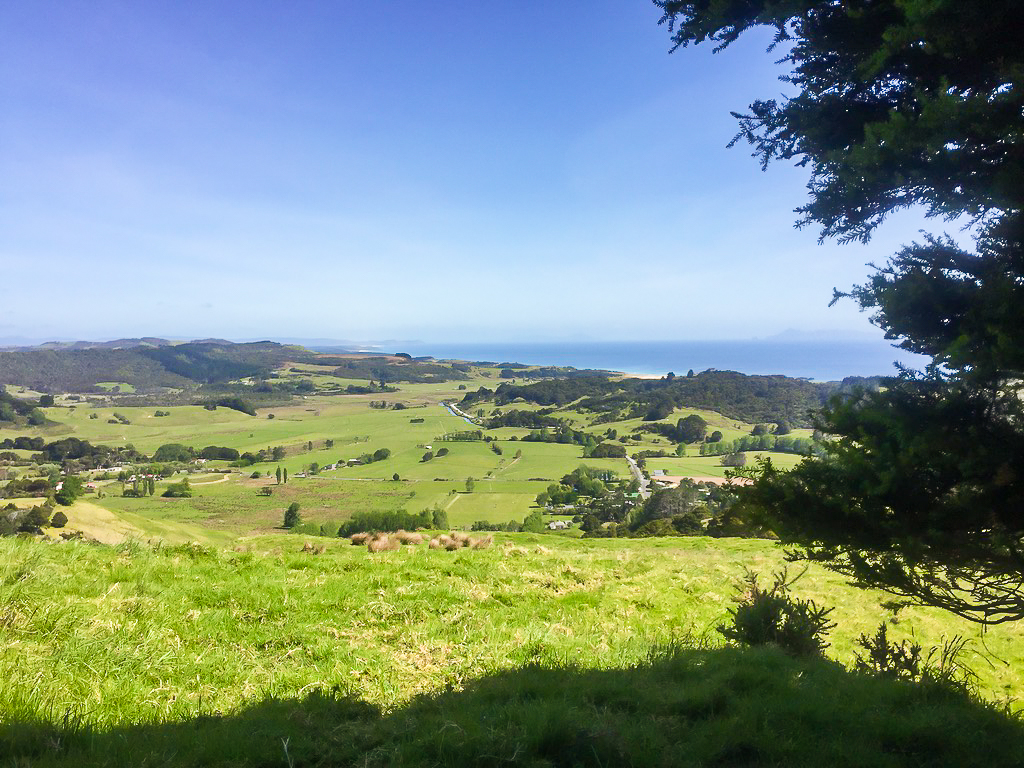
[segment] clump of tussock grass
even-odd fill
[[[400,530],[396,532],[395,537],[402,545],[416,545],[421,544],[424,540],[424,536],[419,533]]]
[[[378,534],[369,541],[367,545],[368,552],[377,553],[385,551],[394,551],[400,549],[401,545],[398,540],[392,538],[385,534]]]

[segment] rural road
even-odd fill
[[[626,459],[633,475],[637,480],[639,484],[639,493],[643,499],[649,498],[651,494],[649,487],[649,481],[640,470],[633,458],[627,456]]]

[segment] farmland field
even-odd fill
[[[42,540],[0,539],[0,713],[0,747],[40,765],[135,765],[141,758],[160,764],[359,764],[462,765],[460,751],[422,763],[422,752],[447,747],[419,742],[425,732],[400,725],[450,698],[464,735],[482,711],[474,690],[511,690],[556,673],[567,692],[593,675],[682,675],[673,664],[765,678],[757,685],[776,686],[789,675],[859,690],[861,678],[834,666],[792,668],[783,656],[726,656],[717,626],[727,619],[737,581],[749,567],[766,577],[785,566],[783,550],[769,540],[720,538],[581,538],[580,518],[537,507],[537,496],[583,465],[614,481],[632,479],[625,458],[585,458],[582,444],[529,441],[530,429],[507,427],[484,431],[489,440],[448,438],[480,428],[442,406],[465,393],[454,383],[402,384],[396,393],[327,394],[366,381],[339,379],[318,365],[287,373],[313,380],[316,391],[286,404],[260,407],[255,414],[198,405],[147,406],[96,394],[44,408],[48,424],[0,430],[0,437],[77,438],[152,454],[167,443],[281,455],[243,467],[220,459],[177,466],[175,474],[154,478],[154,495],[133,496],[129,474],[149,471],[143,466],[85,472],[94,488],[69,506],[64,530],[48,529]],[[909,607],[882,593],[855,589],[834,575],[812,566],[794,583],[795,594],[835,608],[827,657],[850,667],[859,637],[885,622],[893,639],[915,639],[929,649],[962,634],[969,641],[959,660],[977,674],[974,684],[982,698],[1017,708],[1024,638],[1011,624],[980,635],[973,626],[940,611]],[[374,554],[333,536],[339,525],[363,513],[442,511],[450,528],[522,522],[535,513],[571,524],[568,531],[498,534],[491,548],[450,552],[414,547]],[[666,451],[647,459],[646,470],[693,477],[724,477],[721,457],[699,457],[696,443],[682,450],[635,419],[604,423],[569,404],[552,415],[630,452]],[[696,413],[730,440],[750,433],[753,426],[706,410],[678,408],[663,423]],[[984,705],[964,699],[954,717],[978,722],[977,729],[1013,727]],[[282,529],[284,509],[298,503],[304,536]],[[748,463],[763,455],[784,469],[801,460],[796,454],[747,452]],[[166,499],[162,492],[187,476],[192,496]],[[655,696],[656,718],[674,717],[677,704]],[[779,761],[795,765],[791,740],[781,739]],[[17,498],[4,502],[26,511],[39,499]],[[479,368],[465,388],[492,383]],[[566,706],[605,712],[589,698]],[[204,730],[199,740],[181,736],[179,726]],[[88,539],[63,541],[58,534],[78,530]],[[21,447],[13,453],[22,462],[34,453]],[[411,758],[397,757],[409,737]],[[384,448],[386,459],[366,461]],[[470,412],[497,410],[486,403]]]

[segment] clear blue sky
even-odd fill
[[[451,340],[700,339],[764,337],[787,329],[865,331],[871,328],[850,302],[828,309],[832,286],[849,287],[922,226],[911,214],[894,221],[868,246],[817,245],[817,232],[793,230],[793,209],[805,200],[806,171],[778,165],[763,174],[746,149],[725,149],[736,128],[728,112],[783,90],[763,35],[714,56],[708,47],[669,53],[669,35],[648,1],[436,2],[142,2],[11,0],[0,7],[0,337],[105,338],[136,335]]]

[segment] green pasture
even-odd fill
[[[213,713],[230,714],[269,697],[300,698],[311,691],[336,689],[388,710],[417,695],[470,685],[475,678],[533,663],[575,663],[591,669],[623,668],[644,661],[654,648],[704,637],[704,643],[721,644],[713,628],[726,617],[736,578],[748,567],[765,574],[782,566],[782,551],[770,541],[697,539],[577,540],[545,535],[497,535],[493,548],[452,553],[416,547],[373,555],[344,541],[313,540],[328,545],[324,555],[302,553],[303,536],[273,535],[244,540],[232,551],[194,547],[100,546],[79,542],[50,543],[15,539],[0,540],[0,677],[0,708],[7,721],[53,723],[62,718],[104,730],[136,723],[182,721]],[[857,637],[887,620],[893,639],[913,638],[929,647],[960,633],[971,640],[961,660],[974,669],[984,696],[1001,701],[1021,693],[1024,639],[1014,625],[992,627],[982,639],[977,628],[940,611],[905,607],[896,614],[883,607],[888,595],[852,588],[834,575],[812,566],[796,583],[795,594],[835,607],[829,657],[851,663]]]
[[[136,391],[134,385],[124,382],[97,382],[96,386],[106,391],[111,392],[116,390],[122,393],[133,393]]]

